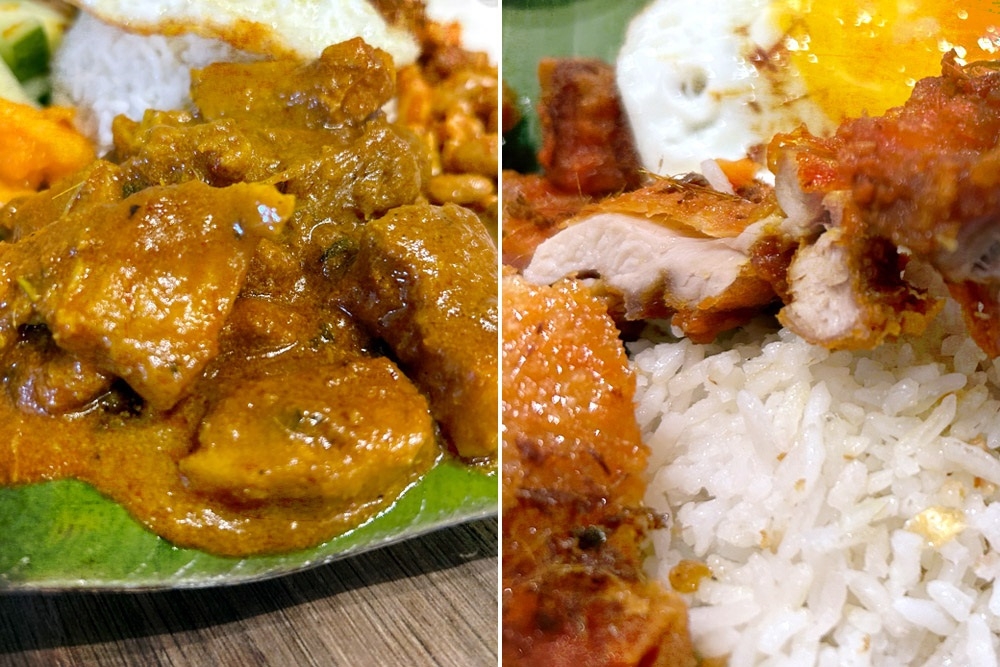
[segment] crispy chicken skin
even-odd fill
[[[504,665],[562,666],[695,665],[687,627],[686,608],[679,597],[645,578],[641,566],[645,533],[657,520],[641,504],[646,453],[633,413],[634,385],[617,332],[602,303],[580,284],[566,280],[555,286],[534,287],[510,271],[503,278],[502,408],[503,412],[503,496],[502,628]]]

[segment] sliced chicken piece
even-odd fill
[[[784,325],[810,342],[832,349],[871,349],[886,340],[905,335],[920,335],[944,303],[906,283],[902,277],[905,260],[890,242],[876,238],[860,244],[839,226],[823,233],[816,242],[799,250],[789,268],[788,278],[791,300],[779,313],[779,319]]]
[[[944,303],[904,280],[903,273],[907,259],[888,239],[866,235],[862,217],[846,189],[824,192],[824,187],[840,186],[827,140],[797,134],[792,141],[784,143],[776,186],[783,194],[781,198],[792,213],[781,225],[786,234],[802,233],[805,239],[790,255],[782,286],[775,286],[785,305],[777,317],[781,323],[808,341],[832,349],[869,349],[904,334],[919,336]],[[815,229],[824,230],[816,239]]]
[[[816,298],[820,282],[804,268],[820,258],[829,269],[834,262],[841,264],[835,273],[842,277],[845,270],[853,276],[853,298],[867,314],[857,323],[876,327],[870,336],[849,334],[847,339],[814,339],[825,344],[844,345],[875,344],[897,329],[910,330],[890,323],[923,322],[935,312],[932,301],[894,275],[892,281],[873,284],[865,270],[885,259],[884,244],[935,267],[962,308],[969,331],[983,350],[992,356],[1000,356],[1000,236],[996,222],[1000,217],[1000,98],[995,94],[1000,84],[1000,72],[994,64],[975,63],[962,67],[951,52],[943,57],[942,76],[920,80],[906,104],[878,117],[865,117],[844,122],[830,139],[817,139],[804,131],[779,137],[771,144],[772,166],[777,164],[776,189],[790,195],[789,211],[796,199],[805,218],[816,211],[817,199],[836,202],[852,222],[820,248],[809,252],[794,274],[807,281],[791,289],[795,299]],[[812,304],[790,304],[785,319],[807,338],[821,330],[831,332],[822,322],[807,323],[806,319],[820,317],[822,299]],[[841,243],[851,249],[847,253],[832,249]],[[894,282],[890,299],[883,289]],[[877,314],[868,309],[872,303],[878,303]],[[837,227],[839,223],[831,218],[827,225]],[[892,316],[886,308],[900,309]]]
[[[751,248],[764,237],[778,232],[782,218],[771,196],[754,201],[720,193],[702,186],[664,178],[650,186],[603,201],[568,221],[564,229],[539,245],[523,276],[534,283],[551,284],[567,276],[600,278],[601,286],[622,298],[625,319],[674,317],[672,322],[695,341],[710,341],[721,331],[739,325],[776,299],[775,291],[751,258]]]
[[[591,198],[577,193],[568,193],[558,190],[550,180],[539,174],[521,174],[511,171],[504,171],[502,181],[502,264],[522,270],[527,266],[538,245],[558,232],[562,223],[578,213],[587,204],[591,202]]]
[[[767,150],[770,171],[775,174],[775,197],[785,217],[781,227],[787,236],[814,240],[830,221],[830,207],[840,204],[823,201],[829,192],[846,189],[847,184],[840,179],[836,161],[836,141],[811,135],[804,125],[793,132],[775,135]]]
[[[839,230],[831,230],[821,236],[815,244],[803,247],[795,254],[788,271],[789,290],[791,301],[778,315],[784,325],[811,342],[821,344],[849,339],[865,333],[864,321],[847,260],[848,250]]]

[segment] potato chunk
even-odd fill
[[[317,500],[365,504],[392,490],[398,492],[431,464],[437,453],[434,427],[425,398],[387,358],[362,358],[341,366],[306,366],[254,380],[232,390],[212,408],[199,429],[200,448],[180,462],[180,469],[194,489],[240,502],[255,502],[278,499]]]
[[[379,219],[366,224],[354,268],[357,287],[351,292],[349,310],[389,344],[405,369],[430,398],[432,411],[446,438],[462,457],[478,457],[495,455],[498,447],[498,399],[497,251],[485,228],[472,212],[454,205],[443,206],[416,205],[398,207]]]

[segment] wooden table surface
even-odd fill
[[[0,665],[166,665],[225,667],[333,665],[364,666],[444,665],[466,667],[498,664],[498,521],[494,518],[465,524],[309,570],[266,581],[221,588],[134,593],[0,594]]]

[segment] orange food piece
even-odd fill
[[[711,569],[703,562],[691,560],[681,560],[678,564],[671,569],[668,576],[671,585],[674,590],[683,593],[692,593],[698,590],[702,580],[712,576]]]
[[[94,148],[89,140],[75,129],[73,122],[74,110],[66,107],[38,108],[0,98],[0,154],[4,158],[0,163],[0,202],[6,202],[16,196],[33,192],[49,185],[87,165],[95,158]]]
[[[539,63],[538,72],[541,95],[538,111],[543,141],[538,154],[539,163],[544,167],[547,176],[560,190],[598,196],[634,189],[642,183],[642,170],[631,127],[625,114],[616,85],[614,67],[595,58],[546,58]]]
[[[734,189],[738,191],[755,185],[757,173],[760,171],[760,165],[751,158],[743,158],[738,160],[734,160],[716,159],[716,162]]]

